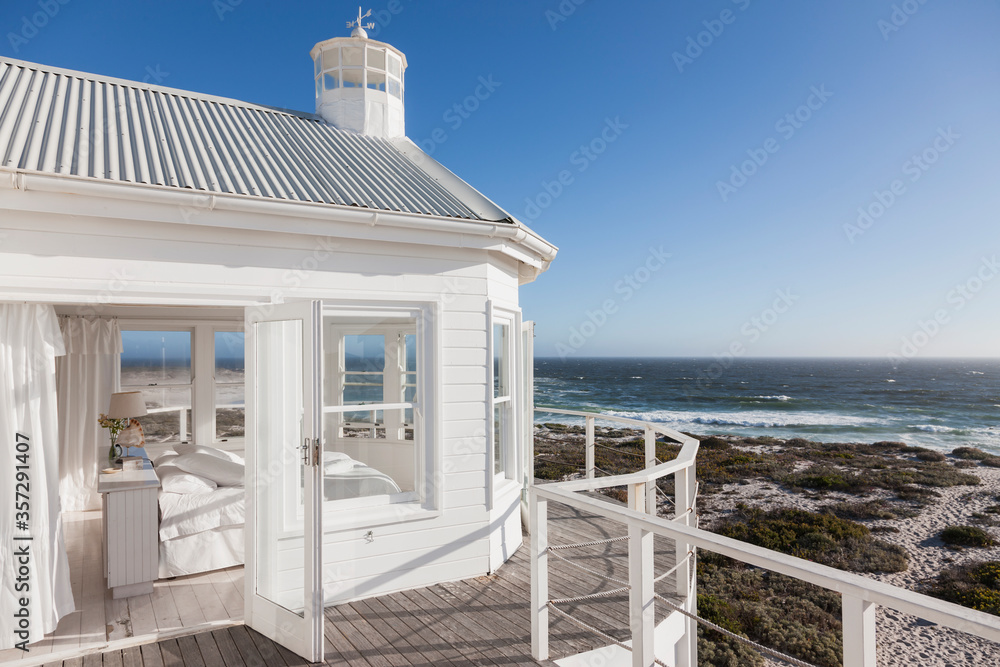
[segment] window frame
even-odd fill
[[[519,484],[521,477],[521,462],[517,452],[519,415],[516,408],[521,400],[519,364],[521,315],[519,309],[507,308],[490,301],[487,308],[488,372],[487,397],[487,460],[491,510],[495,505],[497,496]],[[507,394],[498,398],[495,392],[496,374],[494,370],[494,361],[497,343],[494,333],[496,325],[508,326],[507,347],[508,358],[504,361],[509,385]],[[497,406],[505,412],[506,427],[501,434],[502,443],[496,443],[496,416]],[[498,473],[494,469],[498,445],[503,448],[501,454],[505,463],[502,472]]]
[[[202,320],[190,318],[171,318],[166,320],[119,318],[120,331],[172,331],[189,332],[191,336],[191,385],[171,385],[178,387],[190,386],[191,396],[191,418],[189,422],[186,437],[175,441],[146,444],[148,446],[169,448],[176,444],[194,443],[200,445],[216,446],[223,442],[244,443],[246,438],[233,437],[220,440],[216,435],[215,332],[244,332],[243,320]],[[121,384],[121,354],[116,356],[116,374]],[[144,387],[134,385],[120,385],[140,389]]]

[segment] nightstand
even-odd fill
[[[116,599],[151,593],[153,589],[153,581],[157,578],[159,546],[158,535],[158,491],[161,484],[148,459],[141,470],[100,473],[98,483],[98,492],[102,495],[103,507],[104,567],[108,586]]]

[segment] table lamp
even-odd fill
[[[147,413],[145,402],[140,391],[125,392],[113,393],[111,396],[110,404],[107,416],[112,419],[123,419],[128,420],[135,417],[145,416]]]

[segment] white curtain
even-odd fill
[[[101,509],[101,501],[96,489],[99,469],[106,466],[110,441],[108,431],[97,424],[99,414],[108,412],[111,394],[117,390],[118,382],[116,361],[123,349],[118,319],[89,318],[64,316],[59,318],[66,354],[57,360],[56,366],[60,435],[60,493],[63,511],[81,511]]]
[[[57,402],[54,358],[65,353],[54,309],[50,306],[27,304],[0,304],[0,649],[23,646],[22,642],[36,642],[55,629],[60,618],[75,610],[60,515]]]

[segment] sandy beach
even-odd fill
[[[942,530],[949,525],[975,525],[974,514],[984,514],[1000,498],[1000,469],[978,466],[967,470],[981,479],[980,485],[936,489],[941,495],[914,517],[886,520],[860,521],[870,528],[893,527],[900,531],[879,535],[883,539],[902,546],[910,556],[909,566],[905,572],[864,575],[901,587],[922,592],[921,585],[949,567],[988,560],[1000,560],[1000,546],[956,549],[947,546],[938,538]],[[965,633],[937,626],[908,615],[880,607],[877,616],[877,653],[879,667],[929,667],[966,665],[971,666],[1000,665],[1000,645]],[[701,527],[711,529],[713,520],[725,515],[737,502],[764,508],[789,507],[816,512],[835,502],[858,502],[858,495],[831,491],[821,494],[795,493],[768,482],[750,481],[746,483],[727,484],[721,494],[702,497]],[[864,497],[891,500],[892,493],[876,492]],[[999,530],[987,528],[995,537]]]

